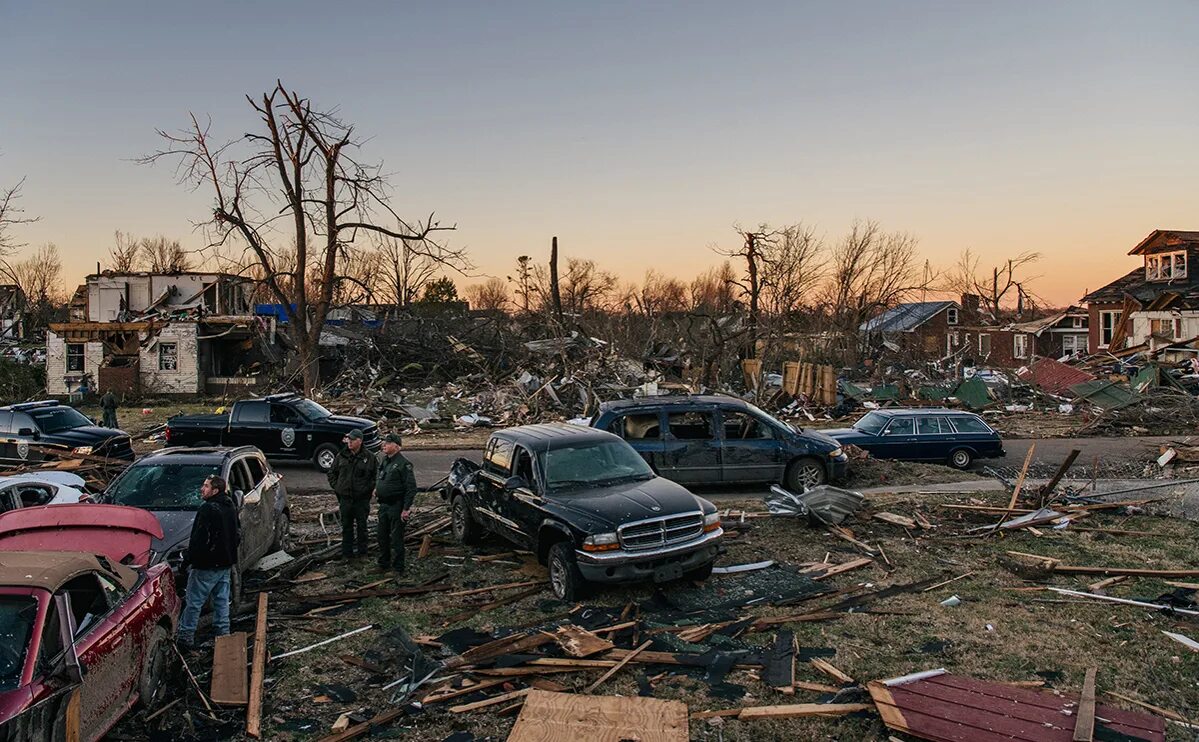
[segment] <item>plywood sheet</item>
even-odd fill
[[[563,740],[586,740],[590,742],[619,742],[632,739],[638,742],[686,742],[689,738],[687,707],[683,702],[640,697],[590,696],[534,690],[529,691],[521,712],[508,738],[508,742],[559,742]]]
[[[237,632],[224,636],[217,637],[215,642],[210,695],[214,703],[225,705],[246,705],[248,701],[247,652],[247,633]]]

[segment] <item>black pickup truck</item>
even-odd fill
[[[316,402],[296,394],[279,394],[256,399],[237,401],[226,415],[177,415],[168,419],[164,435],[168,445],[198,447],[221,446],[233,447],[252,445],[261,450],[268,459],[301,461],[309,460],[322,471],[329,471],[345,435],[354,429],[362,429],[364,447],[375,452],[381,445],[376,424],[368,419],[335,415]]]
[[[528,425],[495,432],[488,442],[481,467],[463,458],[455,462],[442,495],[450,501],[453,532],[462,543],[475,543],[487,530],[533,552],[549,568],[551,588],[559,599],[570,601],[579,596],[587,582],[619,582],[651,579],[657,583],[681,578],[706,579],[721,548],[723,529],[715,506],[676,483],[658,476],[627,442],[612,433],[573,425]]]

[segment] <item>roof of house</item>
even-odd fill
[[[921,302],[900,304],[865,322],[858,329],[865,332],[881,332],[886,333],[911,331],[928,321],[945,309],[959,307],[956,301],[935,301],[933,302]]]
[[[1135,247],[1129,252],[1129,255],[1136,255],[1148,252],[1153,242],[1159,238],[1163,237],[1167,239],[1173,238],[1179,242],[1184,243],[1199,243],[1199,231],[1164,230],[1160,229],[1155,229]]]
[[[1199,266],[1193,271],[1188,271],[1188,277],[1170,281],[1150,282],[1145,279],[1145,267],[1139,266],[1125,275],[1087,295],[1084,300],[1090,303],[1120,303],[1127,297],[1131,297],[1144,304],[1148,304],[1164,294],[1171,293],[1177,294],[1182,303],[1174,308],[1193,308],[1199,306]]]
[[[1030,333],[1038,336],[1042,333],[1052,328],[1065,319],[1071,316],[1085,315],[1085,310],[1072,306],[1066,309],[1046,317],[1030,321],[1010,324],[1005,328],[1016,332]],[[1078,328],[1079,333],[1087,332],[1086,328]]]

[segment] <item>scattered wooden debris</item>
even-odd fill
[[[541,592],[544,588],[544,584],[539,581],[535,586],[509,596],[491,601],[453,615],[446,619],[447,624],[457,623],[482,612],[513,603]]]
[[[819,658],[814,658],[809,662],[814,668],[823,673],[846,685],[852,685],[857,682],[851,677],[823,659]]]
[[[916,529],[919,525],[914,519],[888,512],[876,512],[872,514],[872,518],[879,521],[910,530]]]
[[[1078,707],[1072,742],[1092,742],[1095,728],[1095,690],[1096,668],[1090,668],[1086,670],[1082,694]]]
[[[634,650],[628,653],[614,666],[588,687],[583,693],[588,694],[593,693],[596,688],[630,662],[639,654],[648,648],[652,644],[652,640],[648,640]]]
[[[263,699],[264,677],[267,654],[267,620],[268,594],[264,592],[258,595],[254,648],[252,660],[246,726],[246,731],[249,736],[256,738],[261,737],[261,712]]]
[[[596,742],[617,742],[621,740],[636,740],[640,742],[685,742],[690,738],[687,707],[683,702],[640,697],[592,696],[556,693],[533,689],[527,692],[524,705],[508,738],[508,742],[544,742],[552,740],[590,740]]]
[[[214,648],[210,690],[210,697],[213,702],[222,705],[240,706],[248,704],[247,663],[247,635],[244,631],[216,637]]]
[[[465,713],[507,702],[515,699],[524,697],[534,690],[529,688],[522,689],[503,694],[479,701],[475,702],[451,707],[449,710],[453,713]]]
[[[614,644],[597,636],[589,631],[573,625],[559,627],[556,633],[556,641],[569,656],[580,658],[588,657],[614,648]]]

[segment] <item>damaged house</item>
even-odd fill
[[[68,395],[83,391],[111,391],[134,394],[190,394],[218,393],[251,387],[257,383],[256,373],[263,360],[274,357],[275,323],[271,318],[255,316],[250,298],[254,282],[238,276],[216,273],[186,272],[169,274],[108,272],[89,276],[72,301],[72,321],[51,324],[46,339],[47,361],[47,392],[52,395]]]
[[[1142,258],[1142,264],[1124,276],[1085,296],[1089,314],[1089,342],[1092,350],[1106,350],[1118,355],[1143,350],[1158,350],[1168,346],[1199,338],[1199,273],[1199,231],[1157,230],[1152,232],[1128,253]]]
[[[977,365],[1002,368],[1018,368],[1028,365],[1036,357],[1060,358],[1085,355],[1089,352],[1089,318],[1086,308],[1072,306],[1044,318],[998,326],[965,327],[955,334],[954,344],[961,357],[975,361]]]
[[[939,301],[904,303],[891,308],[861,324],[858,331],[867,336],[869,344],[876,347],[880,345],[891,351],[929,358],[938,358],[953,354],[958,350],[961,339],[960,327],[977,322],[979,301],[977,296],[964,294],[961,303],[954,301]]]

